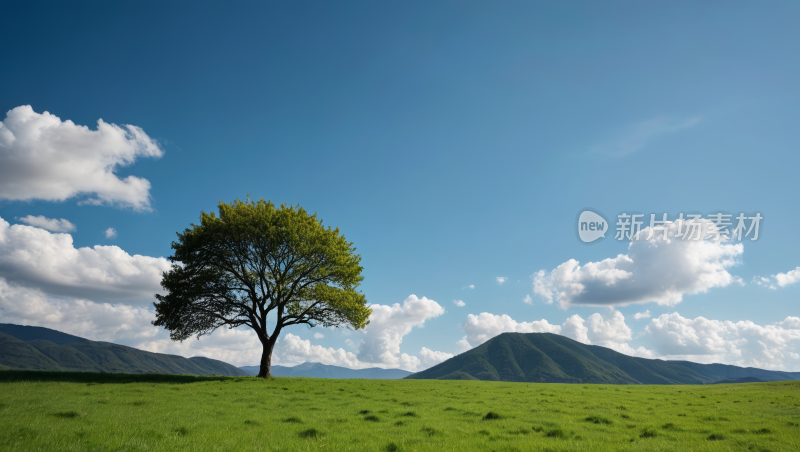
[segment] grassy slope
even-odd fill
[[[620,451],[630,450],[721,451],[725,450],[791,451],[800,449],[800,382],[697,386],[626,386],[418,380],[327,380],[282,378],[265,381],[253,378],[5,372],[0,372],[0,449],[7,451],[40,450],[197,450],[284,450],[372,450],[554,450]],[[500,419],[484,419],[489,412],[498,414]]]
[[[720,380],[753,377],[768,381],[800,379],[800,373],[779,372],[717,364],[707,365],[678,361],[666,361],[631,357],[604,347],[583,344],[563,336],[546,333],[504,333],[471,350],[424,371],[411,375],[408,379],[482,380],[528,382],[619,384],[704,384]]]

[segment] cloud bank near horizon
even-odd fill
[[[758,325],[751,321],[728,321],[712,320],[701,316],[694,319],[686,318],[677,313],[663,314],[655,318],[639,333],[638,337],[646,346],[632,347],[629,343],[634,337],[621,312],[612,309],[605,315],[596,312],[585,319],[576,314],[568,317],[562,325],[551,324],[545,319],[528,322],[518,322],[506,314],[498,315],[484,312],[478,315],[469,314],[462,328],[466,335],[456,344],[464,350],[473,348],[500,334],[507,332],[530,333],[546,332],[563,335],[585,344],[602,346],[630,356],[671,360],[687,360],[700,363],[718,363],[775,370],[800,371],[800,318],[789,316],[782,321],[769,325]]]
[[[170,268],[170,262],[165,258],[129,254],[117,246],[102,246],[75,248],[71,234],[49,232],[41,228],[18,224],[12,225],[0,217],[0,276],[16,285],[37,289],[54,296],[124,303],[139,306],[151,305],[155,294],[163,292],[160,285],[162,273]]]
[[[242,327],[236,329],[220,328],[213,333],[200,339],[191,339],[181,342],[172,342],[167,331],[151,324],[155,317],[152,309],[120,303],[104,303],[82,298],[55,296],[39,289],[12,284],[0,275],[0,322],[46,327],[92,340],[115,342],[152,352],[175,354],[187,357],[202,356],[221,360],[237,366],[252,365],[260,362],[262,347],[253,331]],[[290,366],[306,362],[318,362],[352,368],[380,367],[385,368],[400,368],[411,371],[422,370],[450,358],[452,354],[423,347],[417,356],[399,352],[402,340],[414,327],[422,327],[425,321],[442,314],[444,309],[432,300],[411,295],[402,303],[389,306],[373,305],[370,327],[352,334],[361,335],[358,355],[342,348],[323,347],[290,332],[281,335],[273,354],[273,363]],[[318,339],[323,334],[317,331],[314,337]]]

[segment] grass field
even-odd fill
[[[253,378],[47,373],[0,371],[0,450],[7,451],[206,451],[330,450],[335,451],[412,451],[416,450],[479,451],[577,450],[594,451],[658,450],[695,451],[800,451],[800,382],[696,386],[637,386],[538,384],[470,381],[274,379],[266,381]]]

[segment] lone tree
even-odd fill
[[[152,324],[168,329],[172,340],[182,341],[194,335],[199,338],[224,325],[230,328],[246,325],[255,331],[263,347],[259,377],[270,378],[272,352],[282,328],[293,325],[364,328],[370,313],[365,296],[356,290],[362,280],[360,261],[352,242],[347,242],[339,230],[324,227],[316,215],[309,215],[304,209],[283,204],[278,208],[270,201],[253,202],[248,198],[244,202],[237,200],[230,204],[219,202],[219,214],[201,212],[200,223],[178,234],[178,241],[173,243],[172,269],[164,273],[161,284],[167,295],[156,295],[156,319]],[[275,328],[268,332],[268,319]]]

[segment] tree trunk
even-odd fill
[[[263,344],[263,351],[261,360],[259,373],[256,377],[265,378],[271,378],[270,370],[271,372],[271,358],[275,342],[272,337]]]

